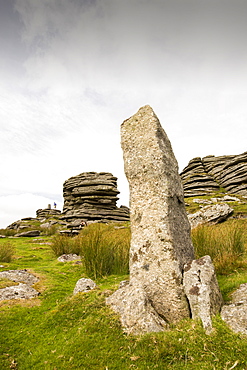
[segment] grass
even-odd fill
[[[23,238],[10,239],[16,251],[13,259],[10,263],[5,262],[2,270],[27,268],[41,279],[35,286],[42,293],[39,297],[31,300],[5,301],[0,302],[1,313],[0,318],[1,334],[0,339],[0,369],[37,370],[66,370],[70,369],[115,370],[137,369],[142,370],[187,369],[228,370],[232,369],[247,370],[247,339],[231,332],[218,315],[213,320],[214,332],[210,336],[205,334],[200,322],[191,320],[184,320],[167,332],[146,334],[142,336],[128,336],[123,333],[118,317],[105,303],[105,298],[118,287],[119,281],[128,279],[128,274],[97,277],[96,281],[98,288],[88,293],[72,294],[77,280],[82,277],[88,277],[85,266],[76,264],[72,262],[64,263],[58,262],[51,248],[47,243],[52,241],[53,237],[40,237],[36,242],[31,239]],[[219,283],[225,297],[229,297],[232,291],[237,288],[239,284],[247,281],[247,267],[237,267],[228,276],[218,274]],[[126,229],[115,230],[112,226],[111,233],[116,237],[117,233],[127,233]],[[6,241],[0,239],[0,246]],[[105,229],[105,237],[110,231]],[[246,227],[245,223],[241,224]]]
[[[15,251],[13,244],[12,245],[9,241],[5,241],[0,244],[0,262],[11,262],[12,259]]]
[[[213,226],[205,225],[201,225],[192,230],[192,239],[195,250],[196,258],[199,258],[206,255],[210,255],[214,264],[216,272],[219,274],[229,274],[244,263],[243,258],[246,252],[245,244],[247,240],[246,227],[247,223],[245,219],[241,222],[234,220],[229,220],[227,222]]]
[[[81,247],[80,253],[85,267],[86,274],[90,277],[95,279],[112,274],[127,274],[129,265],[130,234],[130,228],[123,228],[115,229],[113,225],[108,225],[97,223],[89,226],[82,231],[81,235],[77,237]]]
[[[58,257],[64,254],[80,254],[80,243],[78,239],[79,238],[73,238],[69,236],[57,234],[52,238],[51,246],[51,250],[52,249],[56,257]]]

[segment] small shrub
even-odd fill
[[[79,237],[81,248],[81,254],[87,275],[95,279],[101,277],[113,274],[128,274],[129,260],[130,236],[130,232],[129,228],[115,229],[113,225],[108,225],[97,223],[90,225],[84,229]]]
[[[15,250],[12,244],[8,242],[4,242],[0,244],[0,261],[3,262],[7,262],[7,263],[11,262],[12,259],[14,254]]]
[[[231,223],[227,223],[215,226],[202,225],[192,230],[192,239],[195,250],[196,258],[199,258],[205,255],[210,255],[214,264],[216,271],[220,274],[226,274],[234,270],[241,262],[241,258],[245,252],[245,239],[244,228],[240,226],[236,221]]]
[[[63,254],[78,254],[79,256],[80,250],[80,243],[77,242],[79,241],[74,239],[76,238],[72,238],[68,236],[58,234],[53,237],[51,247],[55,255],[55,256],[59,257]]]

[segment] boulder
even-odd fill
[[[92,280],[87,278],[82,278],[78,280],[74,289],[73,294],[76,294],[80,292],[87,292],[97,287],[96,283]]]
[[[223,320],[227,323],[234,332],[243,334],[247,335],[247,283],[240,285],[239,289],[233,293],[232,297],[232,301],[228,304],[223,306],[221,312],[221,316]]]
[[[190,227],[184,205],[182,184],[178,172],[178,166],[169,140],[158,119],[150,106],[144,106],[134,116],[122,123],[121,130],[121,137],[124,160],[125,171],[130,187],[130,201],[131,237],[130,260],[130,284],[116,291],[106,302],[121,316],[121,321],[127,333],[139,334],[144,332],[164,330],[171,323],[177,323],[180,319],[191,316],[182,281],[182,273],[184,264],[194,259],[194,253],[190,235]]]
[[[193,320],[198,318],[202,320],[203,327],[208,334],[212,332],[212,322],[211,317],[219,312],[223,304],[223,301],[216,277],[214,268],[210,256],[204,256],[185,265],[184,270],[184,276],[183,283],[186,295],[188,299]]]
[[[224,203],[218,203],[216,204],[210,205],[203,207],[198,211],[192,214],[188,214],[188,218],[192,229],[202,224],[208,223],[213,224],[219,223],[226,220],[233,212],[233,210],[228,204]]]

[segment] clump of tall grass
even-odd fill
[[[6,262],[8,263],[12,261],[14,254],[15,250],[13,246],[10,242],[4,242],[0,244],[0,262]]]
[[[113,274],[127,274],[129,270],[129,260],[130,238],[130,228],[114,228],[114,225],[107,225],[99,223],[95,223],[90,225],[84,229],[78,237],[80,241],[81,251],[80,253],[84,264],[87,275],[95,279],[101,277]]]
[[[245,252],[245,231],[242,225],[239,225],[238,222],[227,222],[216,226],[202,225],[192,230],[192,240],[195,250],[196,257],[199,258],[205,255],[210,255],[214,264],[216,272],[220,274],[227,274],[233,271],[241,265],[241,259]]]
[[[9,236],[13,236],[15,235],[17,231],[16,230],[5,228],[7,229],[0,229],[0,235],[3,235],[7,237]]]
[[[79,256],[80,250],[80,244],[76,238],[72,238],[72,237],[59,234],[57,234],[52,238],[51,247],[56,257],[57,256],[58,257],[64,254],[78,254]]]

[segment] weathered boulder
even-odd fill
[[[183,190],[180,178],[178,174],[178,166],[172,150],[171,144],[158,119],[150,106],[144,106],[134,116],[122,123],[121,134],[125,171],[130,187],[131,235],[130,262],[130,284],[120,289],[107,299],[107,304],[111,305],[114,310],[120,314],[122,323],[126,332],[136,334],[148,331],[156,331],[163,330],[170,323],[176,323],[182,318],[190,316],[190,312],[182,283],[182,273],[184,264],[194,259],[193,247],[190,237],[190,227],[186,213],[183,197]],[[144,321],[142,314],[146,317]]]
[[[238,290],[232,294],[232,300],[230,304],[224,305],[221,311],[221,316],[224,321],[228,324],[233,331],[237,333],[241,333],[247,335],[247,283],[241,284]]]
[[[204,256],[185,265],[184,270],[184,276],[183,283],[186,295],[188,299],[193,320],[194,319],[201,318],[204,328],[208,334],[212,332],[212,322],[211,317],[219,312],[223,304],[223,300],[216,277],[214,268],[210,256]]]
[[[0,290],[0,300],[4,300],[21,299],[28,299],[33,298],[39,295],[40,293],[33,288],[27,284],[21,283],[20,283],[16,286],[11,286],[1,289]]]
[[[126,207],[117,207],[116,203],[118,199],[117,178],[110,173],[100,172],[102,173],[90,172],[86,172],[76,176],[72,177],[65,181],[63,186],[64,204],[63,211],[61,219],[65,220],[70,223],[85,221],[97,221],[101,222],[116,221],[129,221],[129,209]]]
[[[211,155],[203,158],[193,158],[180,174],[183,184],[185,197],[204,195],[214,192],[220,189],[220,187],[224,188],[229,194],[238,194],[243,196],[247,196],[247,152],[239,155],[220,156],[216,157]]]
[[[192,214],[189,214],[188,217],[192,229],[202,224],[207,223],[215,224],[226,220],[233,212],[233,210],[228,204],[224,203],[216,203],[218,204],[209,205],[202,208],[198,211]]]
[[[73,294],[76,294],[80,292],[87,292],[97,287],[96,283],[92,280],[87,278],[82,278],[78,280],[74,289]]]

